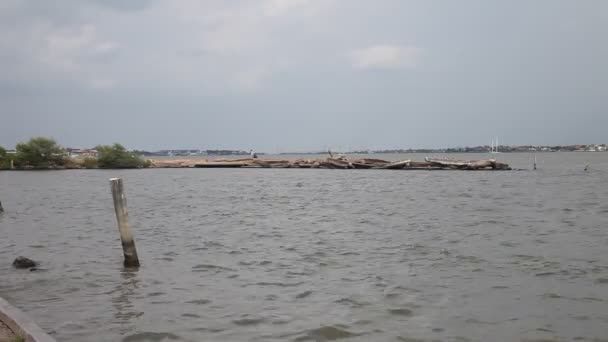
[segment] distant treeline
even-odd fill
[[[123,168],[144,168],[150,166],[150,161],[143,159],[133,152],[128,151],[120,144],[116,143],[112,145],[100,145],[90,150],[87,154],[76,158],[72,158],[68,149],[62,147],[53,138],[39,137],[35,137],[26,142],[17,144],[14,150],[8,151],[4,148],[0,146],[0,169],[66,169],[89,168],[106,168],[110,169]]]

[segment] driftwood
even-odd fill
[[[494,169],[495,167],[495,160],[481,160],[483,161],[478,161],[470,162],[466,167],[471,170],[475,170],[480,169],[487,168],[489,167]]]
[[[246,168],[313,168],[336,169],[378,169],[401,170],[511,170],[508,164],[498,162],[493,159],[483,160],[457,160],[437,158],[427,158],[423,161],[413,161],[409,160],[397,161],[389,161],[378,159],[365,158],[350,160],[342,156],[337,158],[333,157],[322,159],[300,159],[293,161],[288,160],[256,159],[243,159],[231,160],[227,159],[211,161],[203,161],[195,164],[194,167],[207,168],[237,168],[241,167]]]
[[[425,160],[427,162],[441,167],[445,167],[455,169],[478,170],[488,169],[499,170],[511,170],[507,163],[499,163],[494,159],[471,161],[453,160],[449,159],[431,158],[426,157]]]
[[[368,169],[373,168],[373,165],[371,164],[363,163],[356,161],[351,162],[351,163],[355,169]]]
[[[438,166],[434,164],[426,161],[414,161],[410,162],[410,168],[417,169],[427,169],[432,167],[436,167]]]
[[[389,161],[378,159],[367,158],[363,158],[358,160],[364,163],[371,164],[379,164],[386,163],[384,164],[390,163]]]
[[[511,168],[508,164],[500,162],[495,162],[495,169],[500,170],[511,170]]]
[[[406,161],[402,161],[391,163],[385,166],[384,168],[389,169],[402,169],[410,166],[411,160],[404,160]]]
[[[255,164],[254,163],[244,162],[219,162],[214,161],[210,162],[206,162],[195,164],[195,167],[216,168],[233,168],[248,167],[255,166]]]
[[[334,168],[343,169],[353,168],[353,165],[344,158],[327,158],[325,162],[325,163],[334,167]]]

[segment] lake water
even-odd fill
[[[538,153],[538,170],[496,172],[284,169],[220,169],[84,170],[23,172],[0,172],[0,199],[6,211],[0,218],[0,295],[24,310],[60,341],[323,341],[339,339],[346,341],[585,341],[608,340],[608,153]],[[117,176],[124,177],[132,225],[142,266],[138,271],[124,269],[108,179]],[[11,261],[20,254],[41,262],[40,270],[32,272],[12,269]],[[531,154],[500,154],[499,158],[517,168],[532,168]],[[389,159],[422,159],[424,155],[399,155]],[[484,158],[488,155],[465,155],[453,157]],[[588,162],[591,170],[582,171]]]

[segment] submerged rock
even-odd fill
[[[12,265],[16,268],[21,269],[32,268],[37,266],[36,262],[32,260],[22,256],[19,256],[14,260]]]

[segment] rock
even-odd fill
[[[22,256],[18,256],[13,262],[14,267],[19,269],[32,268],[38,265],[36,262],[30,259],[26,258]]]

